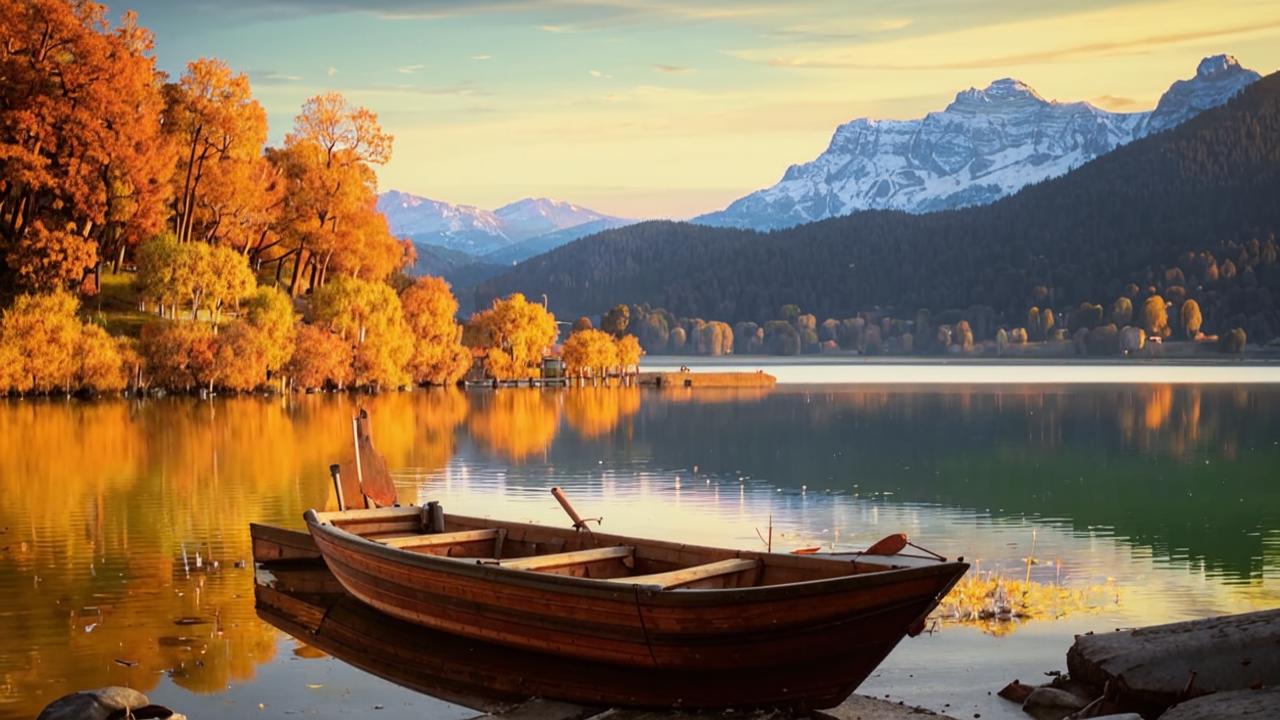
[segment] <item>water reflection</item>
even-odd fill
[[[429,392],[362,397],[342,396],[86,402],[0,402],[0,715],[26,718],[64,691],[115,683],[149,690],[160,684],[217,694],[255,675],[264,663],[281,664],[278,633],[254,617],[252,569],[235,566],[249,556],[248,521],[296,524],[305,508],[325,503],[327,465],[349,453],[350,417],[360,403],[370,408],[377,445],[395,471],[402,501],[440,498],[454,511],[563,522],[544,489],[559,483],[613,531],[758,548],[756,532],[773,520],[777,545],[852,547],[900,529],[936,548],[1014,567],[1027,555],[1031,528],[1040,528],[1038,556],[1063,563],[1036,569],[1073,584],[1115,583],[1126,592],[1123,612],[1135,624],[1280,601],[1280,489],[1273,480],[1280,456],[1280,389],[1266,386],[1113,386],[788,388],[766,391],[621,390]]]

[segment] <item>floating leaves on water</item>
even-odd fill
[[[1100,611],[1104,606],[1119,602],[1118,592],[1111,578],[1105,584],[1076,588],[1055,584],[1007,578],[993,572],[983,573],[979,572],[962,578],[938,606],[931,618],[940,622],[974,626],[989,634],[999,636],[1011,634],[1025,622],[1037,619],[1058,619],[1074,613]]]

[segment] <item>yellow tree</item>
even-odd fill
[[[252,327],[261,333],[265,350],[265,369],[270,375],[282,370],[293,355],[295,349],[297,325],[292,300],[283,292],[275,288],[261,286],[245,304],[245,321]]]
[[[422,277],[400,295],[407,323],[414,338],[414,351],[410,366],[411,375],[416,382],[437,385],[453,385],[463,378],[471,365],[471,354],[461,343],[462,329],[456,318],[458,304],[447,282],[438,277]]]
[[[175,235],[180,243],[196,239],[211,241],[221,234],[235,229],[233,223],[223,224],[224,214],[240,205],[230,198],[245,199],[237,190],[252,192],[252,188],[237,187],[255,178],[252,167],[260,157],[267,135],[266,111],[253,97],[247,75],[234,73],[223,61],[203,58],[189,63],[180,80],[165,87],[166,106],[164,128],[175,146],[177,163],[173,179],[173,219]]]
[[[202,295],[206,307],[210,310],[212,319],[216,323],[220,320],[221,312],[225,305],[230,304],[238,309],[241,301],[252,294],[256,288],[256,279],[244,256],[227,247],[213,246],[200,258],[206,264],[198,271],[203,285]]]
[[[618,344],[612,335],[600,330],[589,329],[576,332],[565,341],[562,350],[562,357],[569,373],[575,375],[588,375],[603,376],[610,369],[618,366],[620,362]]]
[[[343,277],[336,279],[316,290],[312,300],[312,312],[316,323],[342,337],[352,348],[354,382],[361,385],[397,387],[408,383],[410,379],[406,369],[413,353],[412,337],[399,298],[388,284]]]
[[[617,341],[618,362],[625,369],[638,366],[641,358],[644,353],[643,349],[635,335],[626,335]]]
[[[1202,325],[1202,317],[1200,308],[1197,301],[1193,299],[1188,299],[1182,305],[1180,312],[1180,317],[1183,335],[1187,339],[1194,339],[1199,332]]]
[[[513,293],[505,298],[495,299],[490,308],[473,315],[469,324],[473,325],[475,342],[487,349],[486,357],[488,370],[497,379],[506,380],[530,377],[535,374],[543,357],[555,342],[558,332],[554,316],[541,305],[528,302],[523,294]]]
[[[348,224],[358,227],[369,222],[368,214],[376,201],[376,177],[371,166],[385,164],[390,158],[393,136],[382,131],[374,114],[366,109],[351,106],[341,94],[330,92],[307,100],[295,121],[295,128],[286,138],[284,148],[268,154],[286,179],[286,198],[281,221],[292,248],[279,261],[291,258],[293,270],[289,284],[291,295],[303,291],[304,278],[308,288],[323,284],[330,263],[339,248],[366,240],[361,234],[347,231]],[[383,242],[389,238],[375,237],[372,242]]]
[[[119,392],[126,387],[128,379],[120,344],[98,325],[87,324],[82,326],[75,352],[77,365],[74,385],[82,389],[97,393]]]
[[[12,389],[22,392],[30,390],[41,393],[74,390],[79,364],[78,353],[83,326],[76,316],[79,303],[75,297],[63,290],[47,294],[18,296],[0,320],[0,343],[14,351],[8,362],[17,364],[5,374],[11,377]]]
[[[1169,333],[1167,310],[1164,299],[1159,295],[1152,295],[1145,300],[1143,307],[1143,324],[1149,336],[1167,337]]]

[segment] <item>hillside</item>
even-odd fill
[[[1280,290],[1274,262],[1221,288],[1218,264],[1237,258],[1249,240],[1268,241],[1280,227],[1280,77],[1272,74],[1249,87],[1224,106],[1209,110],[1176,128],[1130,143],[1061,177],[1038,184],[988,206],[917,215],[891,211],[870,211],[768,233],[663,222],[642,223],[585,238],[523,263],[477,287],[477,302],[512,291],[548,295],[558,315],[595,314],[617,303],[651,304],[681,315],[733,321],[772,319],[782,304],[793,303],[821,317],[841,317],[876,307],[892,308],[905,315],[923,307],[938,311],[985,304],[1006,320],[1020,318],[1031,304],[1109,303],[1129,284],[1164,286],[1175,267],[1185,279],[1187,295],[1206,295],[1206,330],[1230,316],[1262,314],[1276,325],[1271,293]]]

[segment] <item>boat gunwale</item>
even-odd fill
[[[687,588],[663,589],[641,583],[627,583],[620,578],[606,579],[586,578],[505,567],[499,564],[467,562],[461,558],[448,558],[390,547],[320,519],[320,513],[312,509],[303,514],[308,528],[314,534],[318,530],[327,539],[354,552],[421,569],[476,578],[483,581],[534,587],[548,592],[591,596],[616,600],[634,598],[655,605],[720,605],[795,600],[802,597],[870,590],[916,579],[952,575],[951,580],[940,586],[939,597],[950,589],[970,567],[961,561],[941,561],[932,565],[883,569],[772,585],[725,588]],[[772,559],[798,565],[837,563],[842,565],[856,564],[855,560],[841,560],[679,544],[636,537],[595,534],[602,543],[633,542],[638,546],[655,545],[695,552],[728,553],[737,558],[756,558],[765,563]],[[556,531],[561,529],[535,523],[496,521],[505,526],[520,526]],[[452,515],[457,520],[480,523],[493,522],[486,518]],[[411,515],[410,508],[405,508],[405,516]]]

